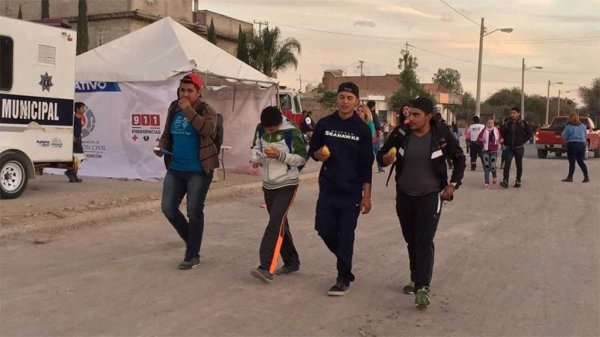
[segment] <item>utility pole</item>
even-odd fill
[[[262,25],[265,25],[268,29],[268,26],[269,22],[267,21],[258,21],[254,20],[253,22],[254,24],[258,24],[259,26],[259,35],[262,31]]]
[[[361,60],[357,61],[361,64],[356,68],[360,68],[360,76],[364,76],[363,71],[363,65],[365,62]]]

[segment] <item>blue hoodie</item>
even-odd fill
[[[562,133],[562,137],[567,143],[572,142],[578,142],[585,143],[587,134],[587,128],[585,124],[581,123],[577,125],[569,124],[568,123],[565,127]]]
[[[352,198],[362,198],[363,184],[372,182],[372,168],[374,157],[372,146],[372,137],[369,128],[356,113],[349,119],[343,120],[337,111],[320,119],[316,125],[310,144],[309,155],[316,160],[314,153],[320,149],[323,145],[327,145],[331,153],[330,157],[322,163],[319,178],[320,191],[332,195],[346,196]]]

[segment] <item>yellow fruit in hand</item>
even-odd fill
[[[395,157],[397,153],[397,149],[394,147],[392,147],[388,152],[387,154],[390,156]]]
[[[267,154],[272,154],[276,151],[275,150],[273,147],[269,146],[268,146],[264,149],[264,153]]]
[[[330,152],[329,148],[325,145],[321,148],[321,150],[320,151],[323,156],[328,157],[329,157],[331,153]]]

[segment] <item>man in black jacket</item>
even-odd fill
[[[503,179],[500,183],[503,188],[508,188],[508,185],[511,163],[514,156],[515,162],[517,169],[514,187],[517,188],[521,187],[521,181],[523,169],[522,163],[524,152],[524,144],[531,136],[531,130],[527,123],[521,119],[519,108],[515,107],[511,109],[510,116],[507,122],[502,125],[500,131],[502,138],[498,141],[506,147],[503,153],[504,160]]]
[[[329,296],[341,296],[348,292],[350,283],[355,279],[352,270],[353,246],[359,213],[368,214],[371,208],[371,192],[372,166],[374,158],[371,133],[367,125],[354,111],[359,103],[359,89],[353,82],[346,82],[339,85],[336,102],[338,110],[331,114],[320,119],[316,126],[310,144],[309,155],[314,159],[322,162],[319,178],[319,195],[316,208],[315,228],[331,252],[336,255],[338,275],[335,283],[328,291]]]
[[[415,293],[415,302],[419,308],[426,308],[430,303],[429,295],[434,259],[434,238],[444,200],[452,201],[454,191],[460,186],[465,168],[465,157],[456,139],[451,133],[448,127],[432,120],[433,104],[428,98],[417,98],[411,104],[408,125],[398,126],[391,134],[377,156],[377,160],[385,167],[396,161],[396,208],[408,250],[411,282],[402,289],[407,294]],[[454,164],[449,183],[446,166],[446,158],[450,158]]]

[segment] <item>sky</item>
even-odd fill
[[[600,77],[600,0],[481,0],[476,2],[468,0],[221,0],[204,0],[200,2],[202,8],[249,22],[257,21],[268,22],[269,27],[280,27],[283,38],[294,37],[303,45],[298,68],[291,68],[277,75],[281,84],[298,89],[302,77],[302,86],[320,83],[325,69],[342,69],[348,75],[360,75],[359,60],[364,61],[363,70],[364,75],[398,74],[398,60],[407,42],[410,53],[418,58],[417,76],[422,83],[432,82],[433,75],[440,68],[452,68],[459,71],[464,89],[475,95],[476,90],[480,27],[482,16],[488,33],[500,28],[513,28],[512,34],[497,31],[485,36],[483,46],[481,92],[482,100],[503,88],[521,87],[522,59],[525,58],[526,67],[543,66],[542,70],[530,69],[525,72],[525,93],[547,96],[548,81],[564,83],[550,85],[550,96],[565,96],[580,103],[577,92],[578,86],[590,86],[593,78]]]

